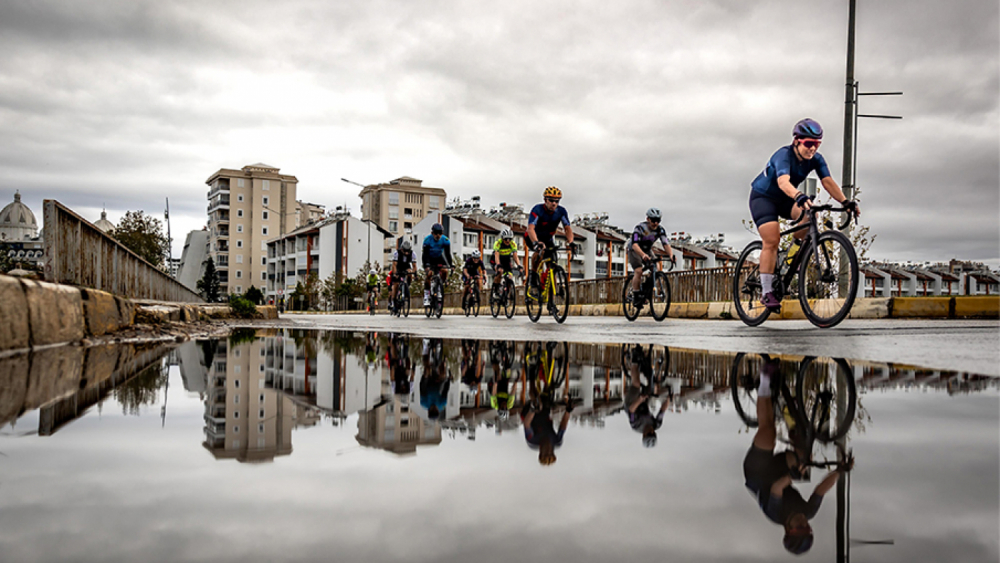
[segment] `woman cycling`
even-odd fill
[[[794,125],[792,144],[778,149],[771,157],[763,172],[753,180],[749,203],[752,218],[757,227],[763,243],[759,266],[762,288],[762,305],[773,311],[780,311],[780,303],[773,293],[774,274],[780,237],[779,217],[798,222],[803,216],[803,211],[811,207],[810,197],[796,188],[812,171],[816,171],[823,187],[831,197],[859,216],[860,210],[855,202],[847,200],[840,187],[831,176],[825,159],[817,152],[823,136],[823,128],[815,121],[806,117]],[[795,233],[795,244],[799,244],[809,231],[804,229]],[[789,254],[796,252],[794,247]]]

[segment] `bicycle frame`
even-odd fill
[[[785,287],[789,286],[793,277],[797,274],[802,266],[801,257],[807,254],[809,249],[819,247],[818,239],[820,234],[817,218],[817,213],[824,211],[847,211],[842,208],[835,208],[831,205],[813,206],[803,212],[807,215],[807,219],[780,233],[780,236],[784,236],[808,229],[809,233],[803,241],[800,248],[789,265],[788,272],[780,279]],[[816,265],[819,271],[826,272],[830,269],[829,258],[824,252],[814,252]],[[848,226],[853,215],[848,212],[846,221],[837,228],[842,230]]]
[[[549,294],[555,292],[555,287],[554,276],[551,275],[554,270],[563,268],[555,261],[555,256],[557,252],[563,249],[557,247],[551,249],[552,253],[547,253],[543,256],[535,270],[541,284],[539,298],[536,299],[527,291],[525,297],[541,303],[547,303]]]

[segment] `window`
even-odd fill
[[[237,212],[237,216],[238,218],[242,218],[244,215],[243,216],[243,211],[242,209],[238,209]]]
[[[241,240],[237,240],[236,243],[236,247],[239,248],[243,248],[243,241]]]
[[[235,292],[239,294],[243,294],[242,287],[243,286],[236,286],[235,288]],[[236,372],[239,373],[240,371],[240,366],[236,366]]]
[[[262,393],[260,394],[259,395],[259,402],[264,402],[264,394]]]
[[[236,279],[242,279],[242,271],[240,270],[236,270]]]
[[[239,365],[235,365],[234,368],[234,373],[241,373],[241,366]],[[239,287],[237,287],[237,292],[240,292],[241,294],[241,288]]]
[[[439,209],[439,196],[432,196],[434,195],[428,197],[428,207],[431,209]]]
[[[238,395],[234,395],[233,400],[234,404],[239,404],[240,400],[240,396]]]
[[[258,432],[262,433],[265,431],[264,424],[262,423],[261,422],[258,426]]]
[[[259,378],[259,383],[258,387],[262,389],[265,385],[265,381],[262,377],[260,380]]]
[[[269,212],[266,210],[265,209],[262,213],[262,219],[266,221],[267,220],[269,219]]]
[[[389,221],[389,231],[394,233],[398,231],[398,222],[396,221]]]
[[[262,419],[265,417],[265,411],[264,409],[260,409],[259,412],[259,418]]]
[[[233,440],[232,443],[232,447],[233,449],[237,449],[241,447],[241,443],[240,440]]]
[[[262,227],[262,234],[266,236],[267,235],[269,234],[269,229],[267,226],[263,226],[265,227]]]
[[[267,258],[262,256],[261,259],[261,265],[266,265]]]
[[[240,427],[237,425],[235,425],[234,428],[234,433],[239,433],[240,429],[239,431]]]
[[[398,219],[399,217],[399,211],[398,207],[390,207],[388,210],[388,218],[391,219]]]
[[[257,447],[260,448],[264,448],[266,445],[266,439],[262,437],[259,437],[257,441]]]
[[[236,255],[236,263],[238,264],[242,264],[243,262],[243,255]]]
[[[262,281],[266,281],[267,280],[267,276],[266,272],[261,272],[261,279]]]
[[[234,388],[238,389],[241,387],[241,383],[238,379],[234,381]]]
[[[267,196],[263,196],[262,199],[262,204],[266,206],[267,205],[269,205],[269,197]]]
[[[240,412],[238,411],[234,411],[233,416],[234,419],[239,419],[240,417]]]
[[[269,190],[269,180],[263,180],[262,183],[262,189],[265,190]]]
[[[238,226],[237,224],[237,231],[238,233],[242,233],[243,231],[243,227],[240,223]]]
[[[390,205],[398,205],[399,203],[399,193],[397,192],[388,192],[389,204]]]
[[[265,367],[263,364],[259,364],[259,372],[263,373],[265,371]],[[263,354],[262,352],[261,356],[263,356]],[[263,353],[263,349],[262,351]]]
[[[244,197],[243,194],[238,194],[237,196],[237,200],[238,202],[242,202],[244,201]]]
[[[245,183],[244,179],[238,179],[237,184],[238,182],[238,187],[245,187]]]

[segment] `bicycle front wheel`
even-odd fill
[[[650,300],[650,312],[654,319],[659,322],[664,320],[668,314],[671,302],[671,291],[668,276],[663,272],[658,271],[653,272],[654,278],[654,283],[652,293]]]
[[[513,281],[506,277],[503,282],[501,297],[503,301],[504,312],[507,319],[512,318],[515,312],[516,302],[516,290]]]
[[[559,323],[563,323],[567,318],[570,298],[569,293],[569,287],[566,272],[560,268],[553,272],[554,276],[552,282],[550,300],[552,317]]]
[[[759,267],[762,248],[762,241],[753,241],[742,252],[736,263],[732,289],[735,308],[740,319],[748,326],[757,326],[764,322],[770,314],[770,310],[761,304],[762,290]],[[775,282],[781,283],[779,279]]]
[[[403,317],[408,317],[410,309],[410,302],[411,298],[409,285],[405,285],[401,289],[403,293],[403,300],[400,307],[397,310],[397,315],[401,312]]]
[[[471,306],[472,312],[474,317],[478,317],[480,311],[481,305],[481,300],[480,293],[477,289],[476,292],[471,299]]]
[[[540,317],[542,309],[542,292],[540,287],[529,282],[526,287],[525,294],[525,305],[529,319],[533,322],[537,322]]]
[[[857,400],[857,395],[853,372],[849,364],[844,359],[834,359],[834,365],[816,362],[814,358],[807,358],[801,366],[796,384],[796,395],[812,428],[813,436],[818,440],[825,443],[833,442],[845,436],[853,423]]]
[[[837,325],[848,315],[856,297],[858,285],[859,268],[855,250],[846,236],[842,232],[832,230],[821,233],[818,238],[818,249],[811,245],[806,249],[799,271],[799,299],[805,316],[817,327],[828,328]]]
[[[631,321],[635,321],[639,314],[639,310],[635,305],[631,298],[632,277],[628,275],[623,282],[622,299],[621,298],[623,313],[627,320]]]

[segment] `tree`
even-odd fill
[[[249,289],[244,293],[243,297],[256,305],[262,304],[264,297],[263,293],[252,284]]]
[[[163,232],[161,221],[145,214],[141,211],[128,211],[112,232],[111,235],[123,245],[151,264],[162,269],[169,249],[169,241]]]
[[[213,259],[209,257],[203,262],[204,272],[202,277],[197,283],[197,289],[205,301],[211,303],[218,302],[220,295],[220,284],[218,274]]]
[[[329,311],[335,306],[337,294],[336,292],[337,288],[336,274],[332,272],[328,278],[322,281],[320,288],[320,298],[324,310]]]
[[[321,282],[317,274],[310,272],[306,277],[305,282],[303,285],[303,293],[306,303],[306,308],[307,310],[311,309],[318,304],[319,300]]]

